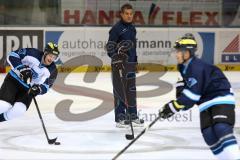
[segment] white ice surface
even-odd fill
[[[115,128],[113,111],[99,117],[86,121],[81,121],[71,122],[60,120],[55,113],[55,107],[58,102],[65,99],[72,99],[73,103],[70,109],[71,113],[83,113],[91,110],[95,108],[100,104],[102,100],[84,96],[62,94],[52,90],[44,96],[38,96],[37,99],[50,138],[58,137],[58,141],[62,144],[58,146],[54,145],[48,145],[39,119],[33,102],[25,115],[20,118],[12,120],[7,122],[1,123],[0,132],[0,159],[8,160],[13,159],[22,159],[26,160],[39,159],[75,160],[84,159],[110,159],[129,143],[125,138],[125,134],[131,130]],[[214,157],[204,142],[200,132],[199,123],[198,108],[195,106],[191,111],[183,112],[177,117],[168,121],[159,121],[123,154],[118,159],[142,159],[146,160],[155,159],[173,159],[177,160],[182,159],[216,159]],[[138,98],[139,109],[140,116],[146,120],[146,125],[149,124],[163,104],[174,98],[175,89],[165,95],[148,98]],[[111,93],[112,91],[111,77],[110,73],[100,73],[94,83],[87,83],[83,81],[83,73],[72,73],[66,78],[65,83],[69,85],[82,86],[105,91]],[[237,102],[236,115],[235,135],[240,143],[240,72],[225,72],[226,75],[229,79],[235,92],[235,97]],[[178,73],[174,72],[169,72],[159,79],[167,81],[172,84],[177,81]],[[141,91],[154,89],[156,86],[152,85],[147,87],[141,86],[136,88]],[[143,130],[138,128],[134,130],[136,135]],[[5,75],[1,73],[0,82],[2,83]],[[139,76],[146,73],[140,72]],[[107,100],[112,101],[112,99]]]

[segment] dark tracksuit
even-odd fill
[[[136,97],[136,74],[135,76],[136,70],[137,61],[136,48],[136,30],[134,26],[130,23],[126,23],[121,20],[119,22],[114,25],[111,29],[109,33],[109,37],[107,45],[108,48],[112,48],[108,51],[108,55],[111,59],[114,54],[117,54],[118,49],[123,43],[125,47],[127,42],[129,44],[131,43],[130,47],[126,53],[128,56],[128,61],[122,65],[124,65],[124,70],[122,71],[123,77],[122,81],[124,85],[125,86],[122,85],[119,70],[113,67],[112,68],[112,78],[114,98],[115,112],[115,121],[118,122],[119,120],[123,120],[126,119],[126,111],[127,107],[126,104],[127,104],[129,108],[129,112],[132,117],[132,119],[136,119],[137,118]],[[125,99],[123,91],[124,92],[126,93],[126,99]],[[110,46],[115,46],[113,47],[108,47]]]

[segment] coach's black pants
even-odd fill
[[[128,108],[132,119],[136,119],[137,117],[137,113],[136,94],[136,63],[125,63],[124,65],[124,69],[121,71],[116,68],[115,69],[112,65],[112,74],[113,92],[114,96],[115,114],[115,121],[117,122],[121,120],[127,119],[127,110]],[[121,79],[120,75],[122,71],[122,77]],[[126,97],[124,95],[125,93]]]

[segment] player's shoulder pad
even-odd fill
[[[187,72],[188,76],[187,75],[188,79],[186,79],[186,83],[189,88],[190,88],[196,84],[200,80],[205,76],[205,71],[204,73],[205,67],[201,60],[200,60],[196,58],[194,58],[191,62],[188,67],[189,67],[189,71],[187,71],[188,73]]]
[[[25,48],[27,52],[37,53],[41,53],[43,52],[35,48]]]
[[[206,69],[206,63],[203,63],[205,62],[200,59],[196,58],[195,57],[192,61],[191,67],[193,75],[194,74],[200,74],[204,69],[205,67]]]
[[[44,51],[41,51],[35,48],[26,48],[26,53],[27,55],[32,56],[40,60],[41,60],[42,57],[44,53],[42,52]]]
[[[57,69],[57,67],[55,63],[53,62],[51,65],[47,66],[48,69],[50,73],[57,72],[58,72]]]

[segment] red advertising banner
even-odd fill
[[[217,26],[221,25],[221,11],[222,7],[221,3],[217,0],[212,0],[208,1],[204,0],[193,1],[189,0],[171,0],[167,1],[163,0],[164,1],[130,1],[134,8],[134,23],[137,25],[146,25],[177,26]],[[74,0],[62,0],[61,16],[61,20],[62,24],[69,25],[111,25],[118,21],[120,17],[119,10],[121,6],[124,2],[105,0],[99,1],[95,0],[78,2]]]

